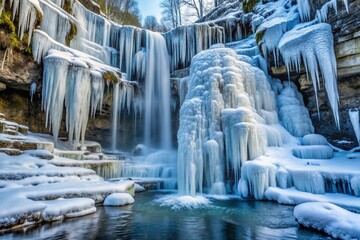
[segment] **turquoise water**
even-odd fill
[[[82,239],[103,239],[107,240],[116,239],[182,239],[186,240],[199,239],[301,239],[307,240],[324,239],[331,239],[325,235],[299,227],[293,216],[293,207],[262,201],[245,201],[238,199],[218,200],[210,199],[211,203],[205,207],[197,209],[182,209],[174,210],[170,207],[161,207],[161,201],[153,201],[163,197],[169,193],[161,192],[145,192],[136,195],[136,201],[134,205],[117,208],[99,206],[96,213],[85,217],[44,225],[23,231],[4,235],[0,235],[0,239],[69,239],[73,240]]]

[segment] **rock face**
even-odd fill
[[[5,89],[10,88],[20,90],[28,91],[32,82],[39,82],[42,77],[42,71],[41,66],[35,63],[30,55],[23,52],[15,51],[17,50],[9,51],[3,50],[2,51],[0,47],[0,91]],[[2,64],[4,64],[4,68],[2,68]],[[4,58],[5,53],[7,56]]]
[[[291,78],[301,90],[304,96],[305,104],[309,111],[316,132],[325,136],[331,144],[347,149],[357,146],[357,142],[355,136],[348,114],[348,109],[360,107],[360,98],[358,97],[360,85],[360,0],[349,0],[349,12],[347,12],[342,0],[338,2],[338,10],[337,14],[332,8],[329,12],[328,17],[328,23],[332,25],[335,46],[334,47],[337,60],[338,78],[338,85],[340,100],[339,108],[340,120],[340,129],[336,128],[331,109],[328,103],[326,94],[323,85],[318,94],[319,98],[320,120],[318,117],[314,90],[311,82],[307,82],[304,70],[299,75],[295,72],[291,73]],[[272,67],[271,71],[272,75],[284,81],[288,79],[285,66],[280,66],[278,69]],[[312,19],[315,15],[315,9],[320,9],[322,5],[329,1],[325,0],[309,0],[312,7]],[[347,143],[339,143],[340,139],[350,141]]]

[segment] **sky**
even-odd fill
[[[141,10],[142,19],[144,20],[146,16],[152,15],[155,16],[160,22],[161,16],[160,0],[138,0],[139,6],[140,12]]]

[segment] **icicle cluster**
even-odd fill
[[[298,10],[300,17],[301,21],[304,22],[309,21],[310,19],[310,12],[311,8],[310,5],[309,0],[298,0],[298,5],[297,3]]]
[[[316,101],[318,106],[317,92],[320,85],[320,77],[323,79],[336,124],[339,128],[339,117],[338,108],[339,98],[337,86],[337,75],[336,60],[333,45],[333,37],[331,27],[329,24],[323,23],[312,25],[300,25],[284,34],[279,43],[279,49],[289,73],[293,69],[299,72],[300,71],[301,63],[303,60],[307,72],[310,76],[313,82],[314,89],[316,96]]]
[[[28,45],[30,45],[32,37],[32,33],[35,27],[35,24],[38,19],[37,18],[42,15],[42,11],[40,7],[39,2],[38,0],[11,0],[9,1],[3,1],[3,6],[12,9],[12,20],[14,21],[17,16],[18,18],[18,35],[21,40],[23,39],[25,33],[27,32],[28,36]],[[7,4],[11,4],[8,7]]]
[[[98,71],[90,70],[86,62],[77,60],[73,55],[55,50],[51,50],[45,59],[44,64],[44,70],[42,94],[42,107],[46,114],[47,127],[51,127],[54,138],[56,140],[60,130],[63,111],[63,107],[65,104],[66,112],[66,129],[68,132],[68,138],[75,148],[81,143],[83,146],[85,139],[85,134],[90,110],[91,108],[93,116],[97,108],[101,108],[102,98],[104,89],[103,80]]]
[[[167,44],[169,50],[169,54],[172,56],[171,61],[171,71],[188,67],[190,64],[193,57],[198,53],[209,48],[212,45],[218,43],[224,43],[225,41],[224,29],[222,27],[214,26],[210,25],[206,23],[196,24],[188,26],[181,26],[165,34],[164,34]]]

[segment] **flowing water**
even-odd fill
[[[210,205],[200,209],[190,209],[174,210],[169,207],[161,206],[161,201],[155,201],[169,194],[164,192],[147,192],[137,194],[135,204],[123,207],[98,207],[98,211],[94,214],[84,217],[70,220],[60,223],[47,224],[40,227],[22,232],[4,235],[0,235],[0,239],[69,239],[73,240],[80,239],[104,239],[108,240],[115,239],[238,239],[303,239],[310,240],[330,238],[322,234],[298,227],[293,216],[293,207],[281,205],[272,202],[250,201],[244,201],[239,199],[223,200],[210,199]]]

